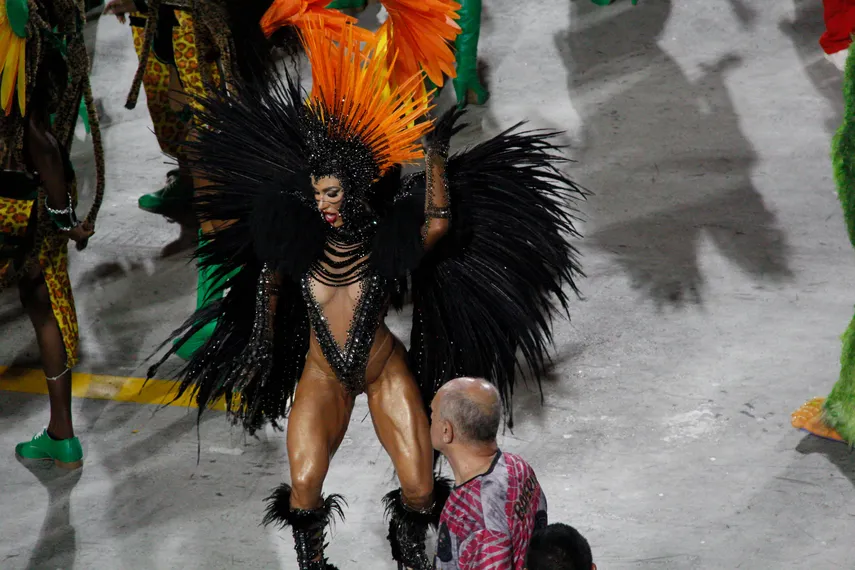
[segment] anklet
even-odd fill
[[[63,376],[72,369],[66,368],[63,372],[56,376],[52,377],[46,375],[45,377],[47,381],[56,381]]]

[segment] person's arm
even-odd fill
[[[126,19],[126,14],[132,12],[139,12],[145,14],[147,13],[149,8],[147,2],[144,0],[111,0],[106,6],[103,12],[104,15],[115,15],[121,23],[125,23]]]
[[[422,231],[422,239],[425,251],[429,251],[450,229],[451,219],[450,201],[445,173],[446,160],[448,149],[441,144],[433,144],[426,150],[425,163],[426,190],[425,195],[425,219]]]
[[[272,342],[275,325],[275,316],[277,307],[281,277],[278,271],[271,269],[269,265],[265,264],[259,278],[259,284],[256,328],[254,335],[259,335],[259,339],[263,339]]]
[[[94,232],[94,228],[78,220],[69,190],[62,150],[58,142],[47,126],[46,111],[36,110],[31,113],[25,132],[25,145],[30,163],[37,172],[41,185],[45,188],[47,209],[50,217],[57,229],[79,244],[84,244]]]
[[[460,570],[513,570],[513,550],[511,538],[507,533],[487,529],[483,529],[474,533],[461,544],[460,551],[460,558],[458,562]]]

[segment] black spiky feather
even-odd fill
[[[546,371],[551,340],[551,319],[557,310],[569,315],[569,290],[578,294],[577,279],[583,276],[577,250],[569,240],[579,237],[574,225],[575,202],[586,197],[586,191],[559,170],[567,162],[555,140],[559,133],[539,130],[523,131],[522,122],[491,139],[449,159],[447,170],[452,212],[451,232],[427,255],[413,275],[412,284],[414,311],[410,358],[427,404],[442,384],[457,376],[483,376],[499,388],[510,425],[512,420],[511,400],[519,373],[526,367],[539,385]],[[445,130],[454,128],[446,122]]]

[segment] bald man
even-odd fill
[[[435,566],[439,570],[523,570],[528,547],[534,530],[547,526],[546,499],[532,468],[522,458],[499,450],[496,438],[501,418],[501,405],[497,389],[486,380],[474,378],[459,378],[449,382],[438,391],[431,404],[431,437],[433,447],[447,458],[455,479],[455,485],[441,514]]]

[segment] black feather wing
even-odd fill
[[[546,367],[551,336],[551,319],[557,309],[568,314],[569,290],[578,293],[577,280],[582,275],[577,252],[570,240],[579,236],[574,226],[574,203],[585,197],[585,191],[561,172],[560,167],[566,162],[554,140],[558,133],[520,130],[521,124],[452,158],[446,164],[452,211],[451,230],[424,259],[412,277],[414,313],[410,357],[426,403],[444,382],[461,375],[485,377],[497,385],[508,413],[517,375],[523,367],[529,368],[539,383]]]
[[[309,325],[297,278],[302,275],[324,246],[325,225],[311,205],[311,185],[306,171],[305,140],[300,127],[302,103],[298,82],[286,74],[271,87],[247,82],[239,89],[202,99],[201,127],[197,140],[188,143],[190,165],[195,175],[209,183],[193,202],[200,219],[228,221],[204,239],[195,253],[198,263],[212,271],[225,297],[197,311],[184,325],[173,333],[169,350],[148,372],[152,378],[163,362],[200,330],[216,321],[213,335],[179,373],[179,396],[189,391],[202,409],[225,397],[235,418],[252,432],[267,420],[275,421],[285,414],[308,349]],[[265,365],[248,370],[241,363],[251,344],[260,272],[264,263],[279,270],[284,282],[280,284],[274,324],[275,352],[262,359]]]

